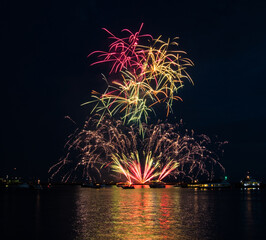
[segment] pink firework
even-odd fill
[[[113,71],[114,73],[122,71],[124,69],[134,69],[134,72],[141,67],[141,62],[145,55],[142,50],[137,50],[137,47],[141,38],[152,39],[152,36],[149,34],[139,34],[143,26],[143,22],[139,29],[135,34],[128,29],[123,29],[122,32],[126,32],[129,36],[122,38],[117,37],[112,33],[108,30],[104,28],[102,29],[110,35],[109,39],[113,41],[109,46],[109,50],[107,52],[103,51],[95,51],[88,55],[88,57],[94,54],[98,55],[99,60],[91,64],[92,65],[102,63],[106,63],[108,62],[112,64],[110,75]]]

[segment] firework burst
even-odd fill
[[[184,80],[194,83],[185,69],[193,65],[192,61],[184,57],[186,53],[178,49],[177,39],[163,41],[162,37],[154,38],[149,34],[141,34],[143,23],[135,34],[127,29],[121,31],[126,35],[121,38],[116,36],[105,28],[111,42],[107,51],[95,51],[88,56],[97,55],[97,60],[91,64],[107,64],[111,66],[108,77],[102,75],[107,85],[105,93],[92,92],[92,100],[83,104],[93,104],[92,117],[87,120],[82,128],[78,129],[70,136],[66,146],[66,155],[56,164],[49,169],[52,178],[60,175],[64,182],[86,179],[93,181],[96,177],[106,173],[110,176],[120,180],[126,180],[130,183],[139,183],[144,184],[153,180],[162,180],[170,176],[182,178],[187,177],[191,179],[196,179],[203,175],[209,179],[213,177],[211,172],[214,165],[224,170],[218,159],[217,151],[225,142],[214,142],[205,135],[195,135],[193,131],[185,130],[181,124],[158,123],[154,125],[147,124],[150,113],[156,114],[155,104],[165,104],[167,111],[166,116],[172,111],[173,100],[182,100],[178,95],[179,91],[184,85]],[[110,82],[109,78],[116,79]],[[118,116],[117,120],[113,118]]]
[[[122,30],[127,32],[130,35],[122,39],[117,37],[109,31],[105,29],[111,36],[109,37],[112,41],[107,52],[100,51],[96,51],[89,55],[97,54],[99,59],[91,65],[96,64],[111,63],[111,69],[109,75],[116,73],[115,76],[116,80],[109,83],[108,78],[104,78],[108,85],[106,91],[102,94],[93,91],[92,96],[94,100],[82,104],[94,103],[95,105],[92,112],[101,113],[103,117],[107,112],[112,116],[120,116],[124,123],[129,124],[136,123],[139,127],[142,134],[142,121],[147,122],[150,111],[155,113],[153,106],[159,103],[165,103],[167,110],[167,117],[172,110],[172,105],[174,100],[182,100],[178,95],[178,90],[184,86],[183,79],[187,79],[193,83],[189,75],[186,71],[186,67],[194,65],[190,59],[181,57],[186,53],[183,51],[172,49],[178,46],[176,39],[165,42],[160,37],[154,40],[151,35],[147,34],[141,35],[142,24],[138,32],[134,34],[127,29]],[[148,43],[148,45],[140,44],[141,41]]]
[[[192,179],[196,179],[201,175],[211,178],[210,167],[215,165],[224,170],[218,161],[218,155],[214,152],[225,143],[217,142],[213,143],[210,138],[205,135],[195,135],[193,131],[185,130],[181,124],[159,123],[155,125],[143,125],[146,134],[144,138],[140,137],[137,127],[132,126],[126,127],[121,120],[115,121],[110,118],[104,117],[99,125],[99,118],[90,118],[81,129],[77,129],[74,135],[71,135],[66,145],[67,154],[57,164],[50,168],[51,177],[54,177],[60,173],[64,182],[85,179],[93,181],[97,174],[100,177],[102,172],[107,172],[112,175],[114,179],[126,180],[132,183],[146,183],[151,180],[161,180],[170,176],[177,177],[188,177]]]

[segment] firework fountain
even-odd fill
[[[116,178],[126,180],[130,183],[137,183],[144,184],[152,180],[162,180],[169,176],[196,179],[201,175],[211,176],[210,172],[214,165],[224,169],[218,160],[218,153],[224,143],[218,142],[212,142],[210,138],[205,135],[196,135],[193,131],[189,131],[184,128],[182,122],[174,124],[159,122],[155,124],[148,124],[148,119],[151,113],[157,115],[153,105],[159,104],[166,106],[166,116],[172,111],[173,100],[182,100],[177,94],[184,85],[184,79],[193,83],[185,68],[194,65],[190,59],[183,57],[186,53],[177,49],[178,45],[176,39],[164,41],[159,37],[155,39],[150,34],[141,34],[142,24],[138,32],[134,33],[127,29],[122,30],[126,37],[119,38],[106,29],[104,29],[109,35],[110,43],[108,51],[95,51],[88,56],[97,55],[97,60],[91,64],[107,64],[111,66],[108,77],[102,76],[108,86],[103,94],[92,90],[92,100],[83,104],[93,105],[91,116],[80,129],[70,136],[66,146],[67,153],[58,163],[51,167],[49,171],[53,177],[60,175],[64,182],[84,179],[95,180],[95,175],[100,176],[107,174]]]

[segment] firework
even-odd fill
[[[144,184],[153,179],[159,176],[158,180],[162,180],[165,176],[169,175],[172,171],[176,169],[178,165],[178,163],[172,160],[167,162],[166,164],[161,162],[159,159],[155,160],[151,152],[147,154],[143,151],[143,157],[145,158],[145,162],[144,167],[142,166],[138,152],[134,152],[129,156],[117,154],[113,154],[112,159],[113,161],[112,166],[113,170],[124,175],[127,179],[129,183],[133,183],[134,181],[138,183]],[[161,165],[165,165],[162,169]]]
[[[93,91],[92,96],[94,100],[82,104],[94,103],[95,105],[92,112],[102,113],[102,117],[107,113],[113,116],[119,115],[125,124],[129,124],[136,123],[142,133],[142,121],[147,122],[150,111],[155,113],[153,106],[159,103],[164,103],[167,108],[167,116],[172,110],[172,105],[174,100],[182,100],[177,94],[179,89],[184,86],[183,79],[187,79],[193,83],[192,80],[186,71],[186,67],[194,65],[190,59],[181,57],[185,52],[171,48],[179,46],[175,38],[172,42],[169,38],[167,42],[162,41],[160,37],[154,40],[150,34],[140,35],[143,23],[138,31],[134,34],[126,28],[125,30],[130,36],[123,38],[118,38],[109,31],[105,29],[111,36],[110,38],[113,42],[110,44],[108,52],[96,51],[91,54],[98,54],[99,60],[92,64],[96,64],[111,63],[111,69],[109,74],[117,73],[114,77],[118,79],[109,83],[108,78],[104,78],[108,85],[106,91],[102,94]],[[140,40],[146,40],[147,45],[140,44]]]
[[[150,113],[156,113],[154,106],[158,104],[165,104],[167,109],[167,116],[172,110],[173,100],[182,100],[178,95],[179,91],[184,85],[184,80],[193,81],[185,69],[194,65],[190,59],[183,57],[186,53],[178,49],[177,39],[163,41],[161,36],[155,39],[149,34],[141,34],[143,23],[135,34],[127,29],[122,30],[126,35],[120,39],[105,28],[111,42],[107,51],[95,51],[88,56],[97,55],[97,60],[91,64],[107,64],[111,66],[108,77],[102,76],[108,86],[104,93],[92,92],[92,100],[83,104],[95,104],[91,112],[95,114],[87,121],[81,129],[77,129],[74,134],[70,136],[66,146],[67,154],[57,163],[49,169],[52,178],[61,175],[63,182],[85,179],[92,181],[98,176],[107,173],[111,177],[121,180],[127,180],[130,184],[135,183],[145,184],[150,181],[156,180],[160,181],[170,176],[184,178],[196,179],[202,174],[210,180],[213,176],[212,171],[214,165],[223,170],[215,150],[225,143],[211,141],[206,135],[195,135],[193,131],[185,130],[181,124],[160,123],[153,125],[147,124]],[[118,116],[117,120],[113,118]]]
[[[66,145],[67,155],[50,169],[51,176],[54,177],[60,173],[64,182],[70,181],[81,180],[80,176],[85,179],[95,180],[97,174],[99,177],[104,172],[118,180],[126,180],[131,183],[146,183],[152,180],[161,180],[171,176],[176,178],[188,177],[192,179],[197,179],[201,174],[211,179],[211,166],[215,165],[221,169],[223,169],[218,160],[218,155],[213,151],[225,143],[218,142],[213,143],[210,138],[205,135],[195,135],[193,131],[188,131],[183,128],[182,124],[159,123],[155,125],[143,125],[146,134],[144,138],[140,137],[137,127],[132,126],[126,127],[121,120],[115,121],[110,118],[104,117],[99,125],[99,118],[92,118],[85,122],[83,128],[77,130],[74,135],[71,135]]]
[[[139,30],[135,33],[133,33],[128,29],[123,29],[122,32],[126,32],[129,36],[122,38],[117,37],[107,29],[103,28],[103,30],[107,32],[110,36],[109,37],[113,42],[109,45],[109,49],[107,52],[103,51],[95,51],[88,55],[89,56],[94,55],[92,54],[97,54],[99,59],[102,59],[90,64],[92,65],[104,63],[111,63],[112,65],[110,72],[110,75],[113,71],[115,73],[120,71],[124,69],[132,68],[136,69],[140,67],[140,63],[143,58],[143,52],[138,50],[137,52],[136,49],[139,43],[140,39],[144,38],[148,40],[148,39],[152,39],[152,35],[148,34],[141,35],[140,32],[144,24],[142,23]]]

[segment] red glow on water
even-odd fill
[[[145,188],[143,189],[150,188],[149,185],[144,185],[146,184],[142,185],[134,185],[135,189],[138,189]]]

